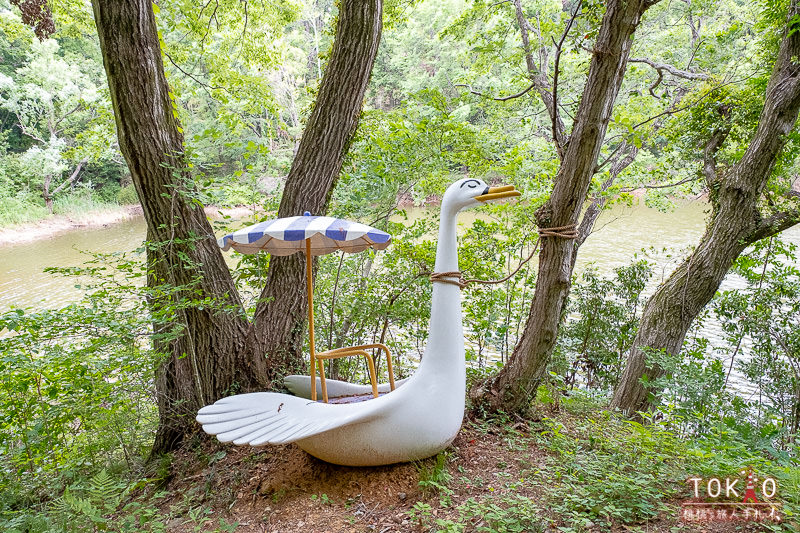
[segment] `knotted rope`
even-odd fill
[[[578,233],[575,223],[563,226],[540,229],[538,231],[539,238],[550,237],[557,237],[567,239],[575,239],[578,237]]]
[[[523,266],[534,256],[537,251],[542,238],[550,237],[568,239],[575,239],[579,236],[575,223],[570,225],[548,228],[540,228],[538,231],[538,237],[531,252],[528,257],[521,262],[513,272],[501,279],[493,280],[465,279],[461,271],[435,272],[430,274],[429,278],[431,282],[439,282],[458,286],[462,290],[467,287],[470,283],[477,283],[487,285],[499,284],[505,282],[518,273]]]

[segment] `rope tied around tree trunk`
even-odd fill
[[[534,256],[537,251],[542,238],[550,237],[568,239],[576,239],[579,235],[575,224],[548,228],[540,228],[538,231],[538,237],[531,252],[527,258],[521,262],[513,272],[501,279],[493,280],[465,279],[461,271],[435,272],[430,274],[429,278],[431,282],[436,282],[449,284],[458,286],[462,290],[472,283],[488,285],[500,284],[508,280],[519,272],[522,267]]]
[[[538,233],[540,238],[549,237],[555,237],[567,239],[576,239],[578,235],[576,224],[570,224],[562,226],[547,228],[539,228]]]

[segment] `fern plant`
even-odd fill
[[[52,505],[52,509],[58,517],[62,517],[60,521],[65,531],[105,531],[109,530],[110,515],[117,510],[122,500],[128,492],[124,484],[115,480],[103,469],[91,478],[86,489],[73,485],[65,489],[63,495],[55,500]]]

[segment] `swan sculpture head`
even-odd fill
[[[513,185],[494,187],[490,187],[482,180],[475,178],[463,178],[450,185],[444,195],[442,203],[442,211],[448,210],[451,214],[467,208],[481,205],[488,201],[496,200],[520,195],[519,191],[515,190]]]

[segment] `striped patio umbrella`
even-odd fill
[[[309,258],[313,256],[323,255],[337,251],[352,253],[360,252],[370,248],[381,250],[387,248],[392,237],[387,233],[364,224],[325,216],[312,216],[308,211],[302,216],[287,217],[259,223],[249,226],[227,235],[218,240],[218,244],[223,251],[231,249],[244,254],[252,254],[264,251],[277,256],[286,256],[299,252],[306,253],[306,282],[309,304],[308,308],[310,359],[312,386],[312,399],[316,401],[316,370],[314,332],[312,263]]]
[[[313,256],[323,255],[337,251],[353,253],[363,251],[370,247],[380,250],[384,249],[389,245],[391,238],[389,234],[361,223],[323,216],[312,216],[307,212],[302,216],[287,217],[259,223],[239,230],[218,240],[219,246],[225,251],[231,248],[240,253],[249,254],[265,251],[277,256],[285,256],[301,251]]]

